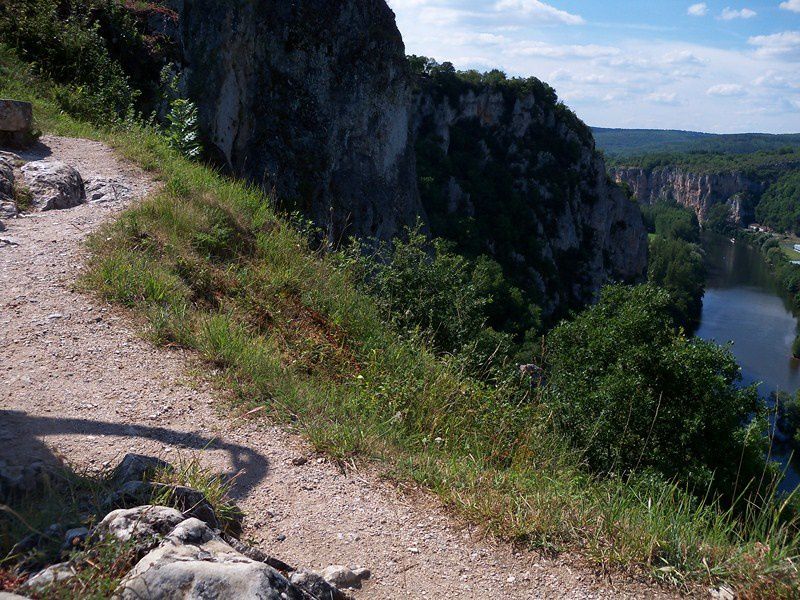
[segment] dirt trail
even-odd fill
[[[668,597],[658,591],[632,583],[611,584],[569,564],[568,559],[551,560],[481,538],[477,530],[454,522],[428,496],[403,494],[369,474],[341,474],[337,468],[314,455],[300,439],[266,423],[221,414],[214,392],[189,372],[190,358],[180,352],[157,349],[140,338],[125,313],[72,290],[85,259],[84,238],[124,208],[122,201],[43,213],[6,221],[7,229],[0,237],[15,243],[0,243],[0,457],[24,463],[39,458],[62,457],[72,463],[99,469],[130,451],[158,455],[170,460],[198,453],[204,463],[231,474],[243,471],[235,490],[238,502],[246,512],[245,537],[288,563],[316,569],[332,564],[369,567],[374,575],[356,597],[380,599],[415,598],[555,598]],[[126,183],[140,197],[155,186],[145,173],[117,158],[105,145],[84,140],[45,137],[32,159],[47,155],[75,166],[85,178],[90,175],[111,176]]]

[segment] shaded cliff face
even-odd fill
[[[673,202],[694,210],[702,225],[713,205],[726,204],[730,207],[732,215],[737,224],[749,224],[754,218],[753,209],[757,201],[767,188],[770,183],[751,179],[738,172],[699,174],[676,166],[669,166],[650,169],[635,167],[618,167],[610,170],[612,178],[619,183],[624,183],[629,186],[635,198],[643,203],[652,204],[661,201]]]
[[[594,301],[601,286],[609,281],[641,281],[647,267],[647,236],[638,207],[607,177],[605,164],[595,150],[591,133],[573,114],[556,104],[554,92],[546,85],[530,79],[527,85],[465,85],[454,93],[452,80],[445,90],[441,83],[423,76],[417,95],[413,129],[416,135],[421,194],[435,235],[452,239],[468,254],[488,253],[541,304],[546,315],[551,315],[568,306],[575,307]]]
[[[382,0],[298,0],[291,2],[248,0],[170,0],[176,22],[161,33],[174,39],[181,58],[177,61],[182,89],[198,106],[202,133],[214,155],[233,173],[269,189],[289,207],[302,209],[335,243],[349,236],[389,240],[420,221],[435,234],[457,240],[465,255],[490,254],[550,315],[568,307],[582,306],[595,299],[600,287],[609,280],[638,281],[646,271],[647,239],[639,211],[607,177],[588,128],[558,103],[552,88],[532,79],[516,87],[477,84],[459,92],[411,72],[393,14]],[[456,233],[441,225],[449,221],[458,225]],[[444,170],[430,161],[452,163]],[[420,202],[420,188],[428,203]]]
[[[410,80],[401,37],[395,25],[394,16],[384,2],[371,0],[298,0],[291,2],[248,0],[185,0],[169,3],[178,13],[185,88],[198,106],[202,131],[217,156],[231,171],[269,189],[273,188],[289,207],[301,209],[337,241],[348,235],[389,239],[422,214],[416,187],[413,150],[408,134],[411,103]]]

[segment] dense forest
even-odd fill
[[[771,135],[754,133],[742,134],[712,134],[686,131],[630,129],[609,129],[596,127],[592,129],[598,146],[608,157],[615,160],[646,154],[685,153],[747,154],[761,151],[772,152],[788,148],[797,149],[800,145],[800,134]]]

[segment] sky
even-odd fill
[[[560,96],[588,125],[605,127],[677,129],[723,133],[765,132],[774,133],[800,133],[800,0],[709,0],[705,2],[662,0],[386,0],[395,12],[408,52],[454,63],[457,68],[485,70],[498,68],[513,76],[535,76],[553,86]]]

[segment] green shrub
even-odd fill
[[[132,87],[120,63],[111,56],[106,39],[101,33],[98,14],[116,15],[118,22],[127,26],[125,33],[132,38],[138,36],[131,21],[124,18],[122,5],[118,2],[95,0],[8,0],[0,4],[0,39],[19,51],[23,58],[34,65],[36,70],[57,83],[54,96],[64,110],[77,117],[95,123],[107,123],[126,118],[133,113],[136,101],[140,93]]]
[[[178,98],[171,102],[170,111],[167,116],[167,126],[165,132],[165,136],[171,148],[187,158],[194,159],[198,158],[202,152],[199,133],[198,116],[196,105],[189,100]]]
[[[377,301],[386,317],[402,331],[412,335],[420,333],[429,338],[437,351],[469,357],[474,368],[486,367],[490,357],[497,357],[501,362],[510,352],[511,338],[486,326],[488,309],[493,300],[489,293],[492,284],[480,273],[474,278],[473,266],[463,257],[451,251],[452,245],[440,239],[429,241],[419,229],[408,231],[408,241],[396,240],[391,246],[385,245],[380,249],[380,259],[373,255],[361,255],[356,258],[366,288]],[[360,254],[360,247],[354,250]]]
[[[710,489],[731,499],[765,470],[764,406],[753,387],[739,389],[740,371],[729,350],[698,339],[688,339],[676,332],[669,314],[673,302],[667,292],[647,284],[632,288],[615,286],[604,289],[600,303],[552,331],[547,338],[548,381],[544,396],[560,429],[576,447],[585,450],[585,460],[593,471],[604,474],[651,470],[687,485],[702,497]]]

